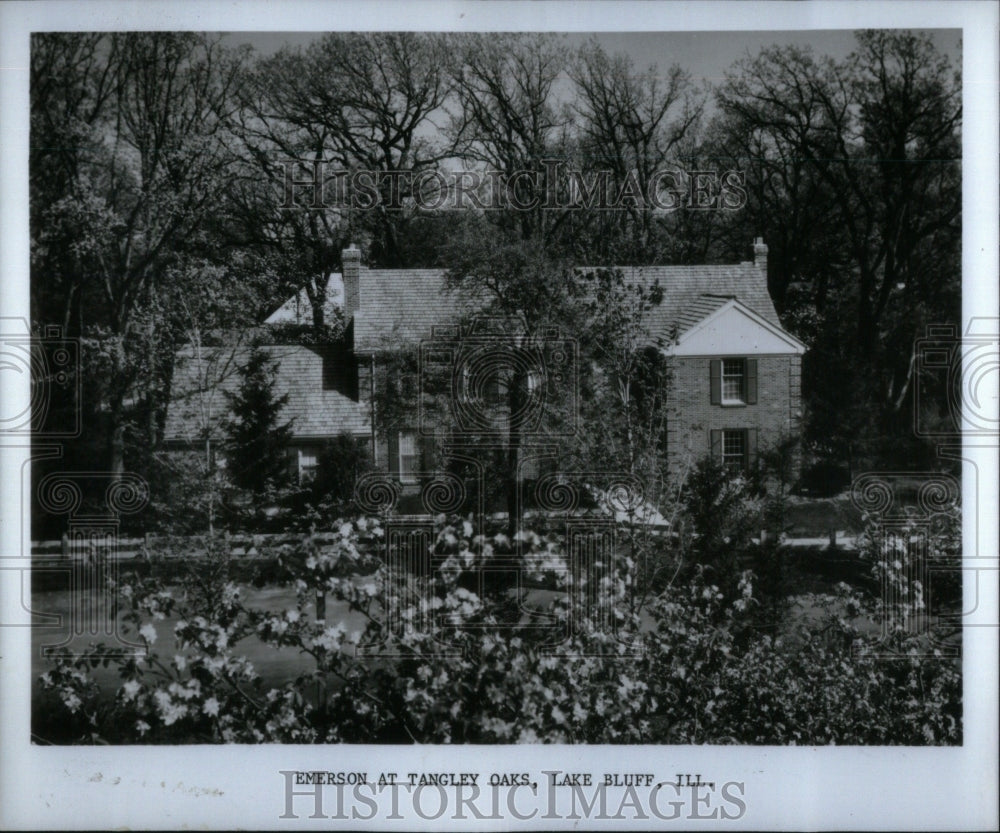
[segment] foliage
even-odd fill
[[[275,391],[278,364],[264,349],[256,348],[250,352],[244,365],[240,367],[240,382],[236,393],[225,392],[232,416],[226,424],[227,444],[227,469],[234,484],[249,491],[256,499],[283,485],[289,480],[287,448],[292,435],[291,421],[280,422],[281,411],[288,399],[288,395],[276,396]]]
[[[881,643],[858,625],[872,603],[842,587],[835,596],[808,599],[826,612],[777,634],[754,634],[749,616],[757,602],[753,573],[739,575],[736,599],[727,599],[704,569],[653,597],[644,612],[628,610],[633,562],[597,563],[577,581],[569,582],[562,538],[557,534],[479,535],[467,519],[438,517],[428,557],[435,566],[422,585],[412,570],[392,571],[385,557],[386,529],[368,518],[341,523],[332,543],[307,534],[276,553],[290,572],[297,602],[287,610],[271,611],[250,604],[232,579],[230,562],[213,548],[188,580],[168,589],[157,579],[117,587],[147,654],[123,660],[63,658],[41,678],[48,712],[36,720],[35,734],[64,741],[420,742],[729,743],[864,743],[950,744],[961,743],[961,678],[958,663],[922,650],[916,637],[900,638],[898,660],[880,657]],[[478,588],[478,568],[519,552],[525,579],[559,591],[542,611],[556,629],[546,628],[501,585]],[[301,658],[297,678],[267,689],[238,646],[249,638]],[[346,604],[360,628],[316,618],[317,592]],[[114,662],[119,680],[112,693],[100,691],[88,671]],[[173,623],[173,640],[163,631],[167,618]]]
[[[924,32],[859,31],[855,51],[840,62],[797,45],[770,47],[736,62],[715,92],[719,115],[709,128],[709,144],[747,174],[748,210],[719,220],[734,236],[734,254],[748,221],[764,232],[769,245],[769,289],[786,326],[810,347],[803,365],[803,392],[807,405],[806,436],[825,458],[856,464],[877,459],[902,461],[924,452],[912,435],[914,388],[929,381],[921,378],[915,343],[930,323],[959,320],[961,212],[960,165],[961,75]]]
[[[864,534],[857,540],[862,561],[869,566],[873,578],[883,589],[877,610],[878,620],[894,639],[921,630],[929,617],[943,618],[941,632],[954,634],[962,631],[957,615],[962,609],[962,580],[961,509],[957,501],[947,501],[938,506],[930,517],[911,514],[901,519],[890,519],[877,515],[866,516]]]

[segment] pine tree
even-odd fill
[[[286,450],[292,435],[292,421],[279,422],[280,413],[288,399],[287,394],[279,397],[275,394],[277,363],[262,348],[253,348],[246,364],[240,369],[241,379],[237,392],[226,394],[233,417],[227,424],[229,467],[234,485],[247,490],[257,497],[284,485],[290,476]]]

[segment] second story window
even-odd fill
[[[758,387],[758,360],[754,358],[724,358],[710,360],[710,399],[712,405],[733,406],[751,405],[757,403]]]
[[[745,403],[744,381],[745,377],[745,362],[741,359],[724,359],[722,363],[722,403],[727,404],[736,404]]]

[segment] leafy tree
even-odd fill
[[[290,476],[287,451],[292,434],[292,420],[281,422],[280,414],[288,399],[288,395],[276,396],[277,363],[264,349],[254,348],[240,371],[240,385],[235,393],[226,393],[232,417],[227,423],[228,451],[227,464],[232,480],[239,487],[247,490],[258,499],[286,484]]]
[[[89,38],[59,33],[37,36],[33,51],[32,123],[35,128],[32,188],[33,247],[32,280],[38,318],[72,324],[71,335],[81,336],[94,412],[106,420],[109,471],[121,473],[134,414],[131,403],[158,379],[146,360],[171,338],[162,331],[170,316],[165,289],[172,269],[187,255],[212,249],[205,239],[206,220],[218,209],[222,180],[231,159],[225,139],[225,122],[241,56],[225,50],[214,37],[189,33],[124,33]],[[55,161],[56,175],[49,181],[43,171],[49,161]]]
[[[341,432],[335,439],[325,442],[317,461],[317,469],[309,489],[314,501],[318,504],[332,504],[340,515],[350,505],[354,497],[355,485],[359,477],[373,468],[369,441]]]
[[[780,308],[813,349],[813,372],[807,366],[804,387],[808,396],[825,388],[830,378],[852,379],[848,408],[871,415],[863,434],[907,437],[914,423],[909,410],[916,369],[915,340],[929,322],[958,319],[960,214],[960,77],[925,34],[909,32],[866,31],[858,34],[856,50],[843,62],[819,57],[800,47],[771,48],[737,63],[716,92],[725,144],[759,174],[757,183],[749,187],[755,224],[776,232],[777,256],[769,284]],[[823,439],[829,426],[815,426],[814,437]],[[818,400],[812,416],[830,412]]]

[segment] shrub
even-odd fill
[[[478,535],[469,520],[441,517],[427,549],[389,546],[381,524],[364,518],[342,523],[332,544],[306,534],[277,551],[296,593],[295,606],[275,613],[247,606],[220,552],[174,589],[156,582],[117,589],[128,605],[127,618],[147,645],[147,656],[115,661],[120,682],[112,696],[100,694],[89,671],[111,658],[62,659],[41,680],[52,710],[46,719],[63,721],[65,738],[77,741],[160,742],[198,741],[496,743],[533,742],[600,743],[961,743],[961,678],[957,662],[922,650],[921,640],[903,634],[895,644],[898,659],[884,660],[880,641],[851,624],[858,615],[874,612],[874,603],[842,587],[837,596],[813,599],[827,612],[778,636],[754,633],[754,613],[759,604],[752,571],[738,572],[733,597],[727,597],[704,565],[651,599],[646,610],[629,607],[635,565],[626,557],[598,558],[572,581],[561,532]],[[305,659],[303,672],[282,685],[266,689],[238,644],[252,637],[277,650],[297,652]],[[517,563],[527,580],[562,590],[544,610],[527,611],[507,581],[478,583],[482,568]],[[317,593],[338,598],[366,623],[353,633],[316,615]],[[169,614],[181,616],[174,630],[179,650],[171,659],[156,654],[157,622]],[[52,738],[52,730],[38,722],[35,732]]]

